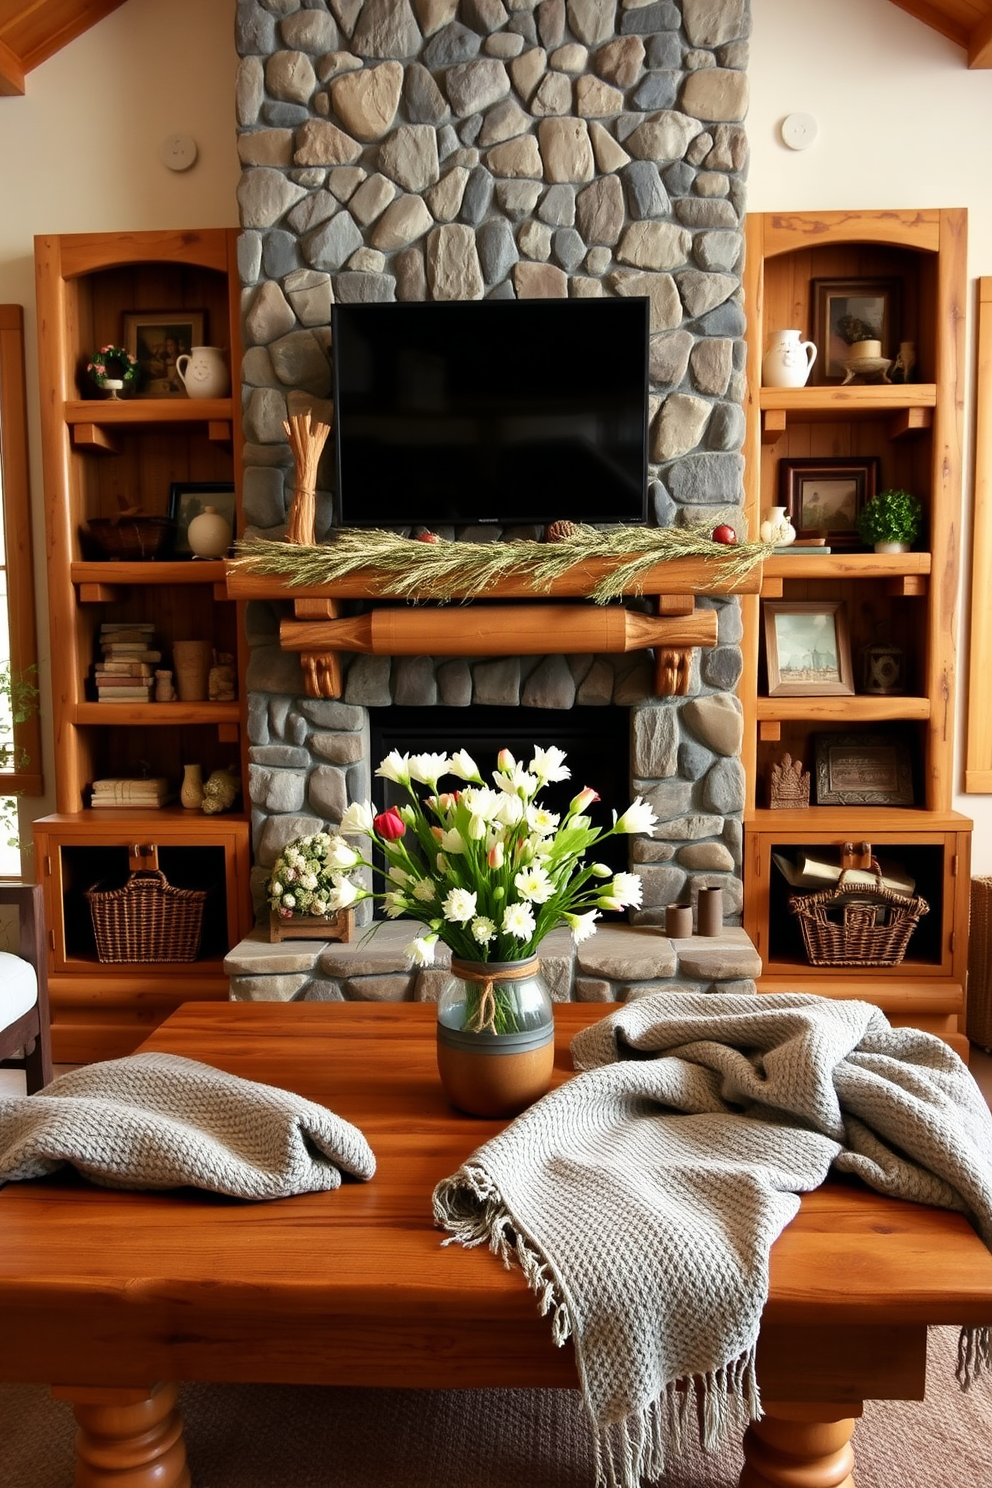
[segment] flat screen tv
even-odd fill
[[[597,524],[641,523],[646,515],[648,300],[640,298],[339,304],[331,311],[339,516],[342,526],[544,524],[560,519]]]

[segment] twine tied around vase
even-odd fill
[[[286,538],[289,544],[312,545],[315,539],[315,496],[319,459],[330,431],[329,425],[313,421],[312,412],[292,415],[283,424],[291,446],[296,466],[296,487],[290,508]]]
[[[461,979],[476,984],[481,988],[478,1005],[471,1021],[466,1024],[466,1032],[499,1035],[495,1023],[497,1008],[495,985],[504,981],[522,980],[536,973],[540,965],[539,958],[535,956],[508,969],[501,970],[495,974],[489,971],[477,972],[453,961],[452,972]]]

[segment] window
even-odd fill
[[[40,729],[35,701],[37,680],[24,361],[23,314],[20,306],[0,305],[0,876],[20,876],[21,866],[17,841],[16,794],[36,795],[42,794]]]

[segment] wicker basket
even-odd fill
[[[900,964],[917,921],[930,909],[921,897],[901,894],[885,886],[877,869],[875,882],[845,885],[846,871],[842,871],[836,886],[827,890],[791,896],[789,906],[798,919],[809,963],[815,966],[886,966]]]
[[[969,1039],[983,1048],[992,1049],[992,877],[974,877],[971,884],[966,1029]]]
[[[158,557],[166,550],[171,539],[173,524],[169,518],[150,516],[131,516],[133,517],[90,518],[87,524],[92,540],[105,557],[122,561],[148,561]]]
[[[161,871],[133,873],[124,887],[102,891],[97,884],[85,894],[90,907],[98,960],[105,963],[191,962],[199,953],[204,904],[208,891],[177,888],[169,884]]]

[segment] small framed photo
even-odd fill
[[[186,395],[186,389],[176,370],[176,359],[181,355],[190,353],[193,347],[205,343],[205,311],[170,311],[130,313],[124,315],[124,346],[138,359],[141,375],[137,397],[164,398]]]
[[[227,520],[231,526],[232,538],[236,535],[236,501],[234,484],[227,482],[204,482],[178,483],[170,484],[169,508],[168,514],[174,525],[172,556],[176,558],[193,558],[194,554],[189,544],[188,531],[190,522],[210,506]]]
[[[876,456],[855,458],[837,457],[782,459],[779,463],[779,501],[787,510],[789,519],[800,537],[822,536],[831,547],[850,548],[861,545],[856,523],[858,515],[867,500],[876,494],[879,483],[880,461]]]
[[[900,331],[902,281],[896,279],[814,279],[811,284],[813,307],[812,339],[819,352],[810,376],[813,383],[842,383],[849,373],[843,362],[851,357],[851,346],[862,340],[878,340],[881,344],[880,357],[895,357]]]
[[[768,601],[763,601],[763,608],[768,697],[855,695],[846,608],[844,601]]]
[[[815,735],[816,805],[913,806],[914,796],[910,753],[906,743],[886,735],[834,733]]]

